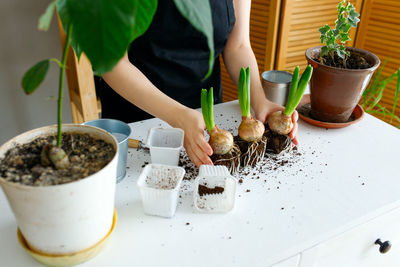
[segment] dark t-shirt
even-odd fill
[[[214,87],[214,98],[216,103],[221,103],[222,97],[219,57],[226,44],[227,40],[235,22],[234,10],[232,0],[210,0],[214,30],[214,37],[215,61],[212,74],[207,80],[202,81],[208,70],[209,52],[206,37],[198,31],[180,14],[172,0],[160,0],[153,21],[145,34],[138,38],[132,43],[128,52],[129,60],[159,89],[167,95],[188,107],[195,108],[200,108],[200,89]],[[102,104],[102,117],[118,119],[127,122],[132,122],[150,118],[153,116],[138,108],[120,96],[108,86],[104,80],[96,77],[96,89]]]

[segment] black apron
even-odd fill
[[[129,59],[157,88],[170,97],[190,108],[199,108],[201,89],[214,87],[214,95],[215,103],[222,103],[222,95],[219,56],[224,48],[235,22],[234,10],[232,0],[210,0],[214,30],[214,37],[215,61],[213,71],[210,77],[204,81],[202,81],[208,70],[209,51],[206,38],[203,34],[199,32],[180,14],[172,0],[159,0],[157,10],[150,26],[146,33],[132,43],[128,52]],[[102,117],[118,119],[128,123],[151,118],[152,116],[138,108],[122,97],[109,87],[105,81],[97,77],[95,79],[97,93],[100,97],[102,106]]]

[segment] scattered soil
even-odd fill
[[[254,167],[255,165],[263,159],[267,145],[267,139],[264,135],[262,138],[263,139],[258,142],[247,142],[243,140],[238,136],[234,136],[234,142],[239,146],[241,153],[241,166],[245,167],[248,166]]]
[[[200,197],[204,195],[215,194],[219,194],[224,192],[224,188],[219,186],[215,186],[214,188],[210,188],[204,185],[199,185],[198,189],[198,193]]]
[[[292,142],[289,136],[287,135],[281,135],[274,132],[269,129],[268,125],[265,125],[265,130],[264,135],[268,140],[266,151],[268,153],[279,154],[283,151],[291,148]]]
[[[110,162],[115,155],[115,151],[112,145],[101,140],[95,139],[88,134],[68,133],[62,134],[62,148],[68,156],[71,163],[69,167],[65,169],[58,170],[51,166],[41,166],[41,152],[43,147],[47,144],[55,144],[56,136],[39,137],[28,144],[18,145],[6,152],[5,157],[0,160],[0,176],[7,181],[30,186],[48,186],[69,183],[86,177],[97,172]]]
[[[241,157],[241,153],[239,148],[235,143],[232,149],[229,153],[228,153],[224,155],[218,155],[214,154],[211,156],[211,160],[212,160],[214,165],[219,165],[226,166],[231,174],[232,174],[236,173],[239,169],[241,160],[240,155]]]
[[[189,158],[185,151],[182,150],[180,153],[180,158],[179,163],[178,165],[183,167],[185,169],[185,173],[184,180],[191,180],[196,178],[198,174],[199,170],[199,168],[197,168]]]
[[[143,168],[148,164],[150,163],[146,161],[145,161],[141,167],[142,168]],[[129,151],[128,150],[128,152],[129,152]],[[127,168],[128,168],[128,167],[127,166]]]
[[[369,64],[366,59],[359,54],[355,52],[350,52],[350,56],[345,61],[341,58],[335,53],[334,58],[333,60],[329,55],[325,55],[323,58],[323,64],[329,66],[338,68],[351,69],[366,69],[371,67],[373,66]],[[313,59],[317,61],[317,62],[321,63],[321,59],[319,57]]]

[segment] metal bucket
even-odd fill
[[[288,72],[284,71],[274,70],[269,70],[271,71],[266,71],[262,73],[262,84],[266,97],[271,101],[280,105],[285,106],[289,93],[292,76],[292,74]]]

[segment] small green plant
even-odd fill
[[[342,58],[345,65],[346,57],[350,55],[346,49],[345,45],[350,39],[349,32],[352,27],[356,27],[359,21],[359,13],[357,13],[354,6],[349,2],[351,1],[343,0],[339,2],[337,7],[338,13],[338,17],[335,23],[335,28],[333,29],[327,24],[323,26],[319,29],[320,35],[320,39],[323,46],[321,49],[320,58],[321,62],[324,63],[323,57],[327,55],[334,61],[335,54]]]
[[[399,116],[395,115],[396,108],[399,95],[400,87],[400,68],[395,71],[394,73],[387,77],[381,79],[381,74],[384,67],[387,62],[386,60],[376,75],[373,83],[370,83],[366,90],[363,92],[363,96],[361,101],[361,105],[365,111],[373,115],[381,115],[390,118],[390,122],[392,123],[398,128],[400,128],[400,120]],[[390,83],[390,82],[397,77],[397,82],[395,92],[394,101],[391,110],[384,106],[380,104],[386,85]],[[393,119],[395,122],[393,123]]]

